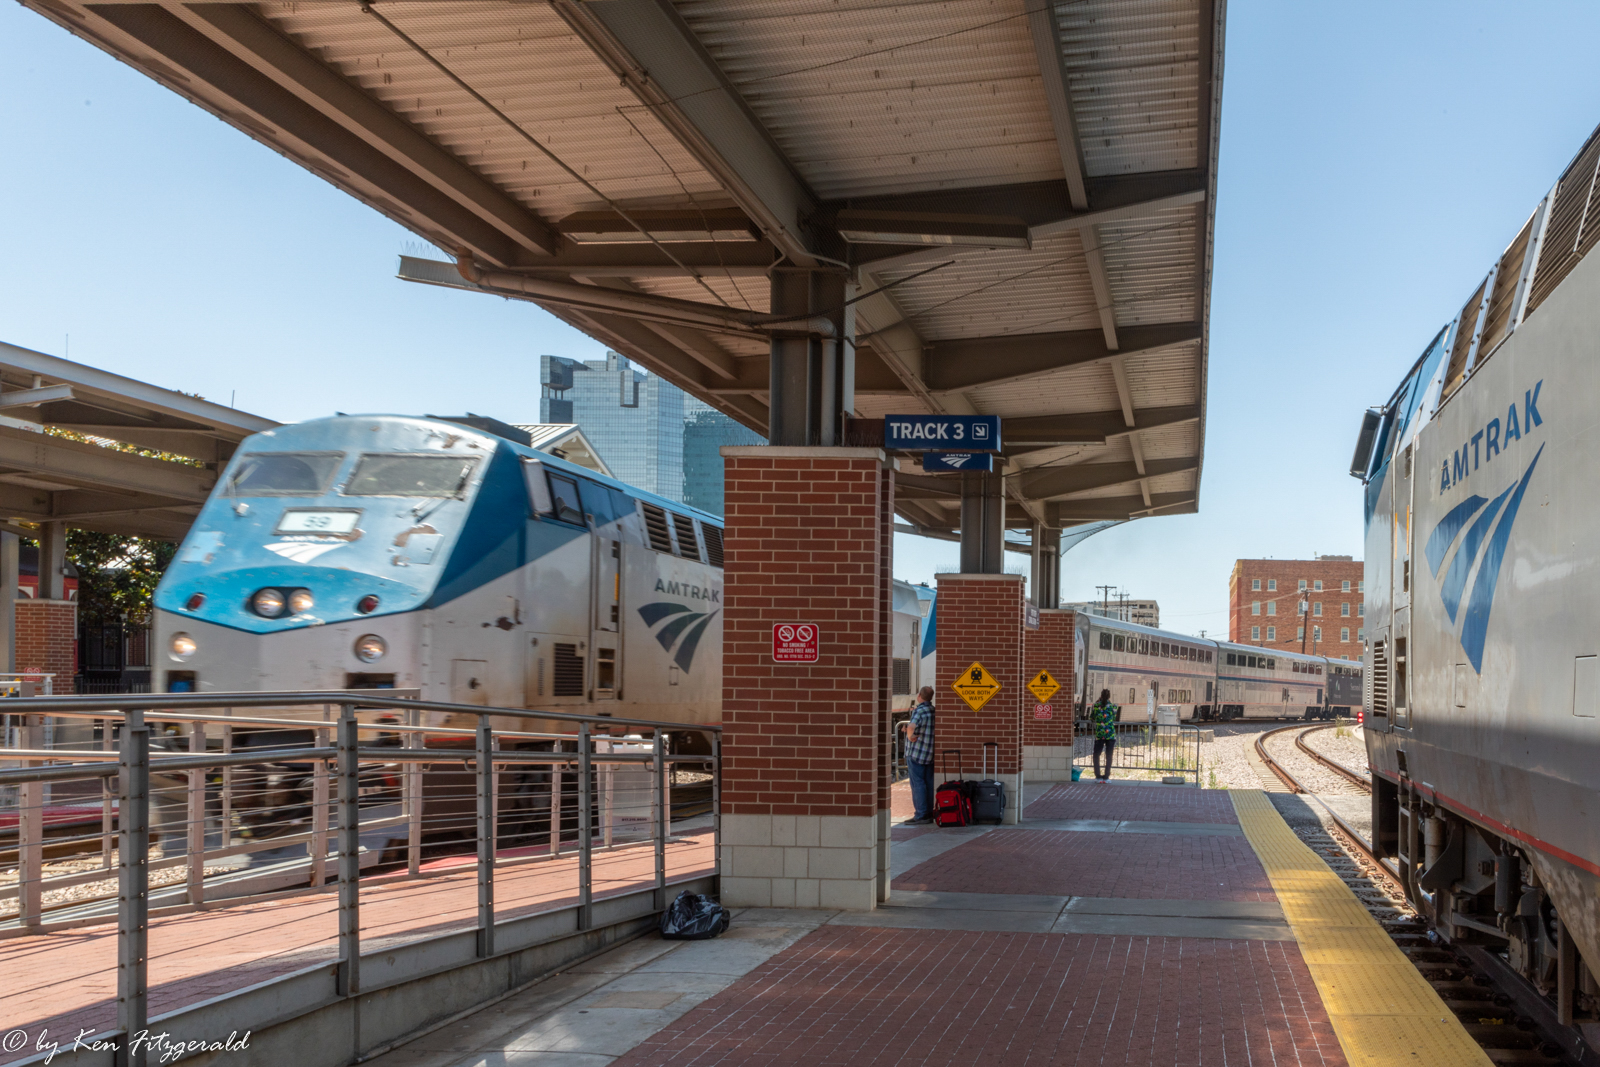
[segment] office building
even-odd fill
[[[1159,628],[1159,603],[1155,600],[1133,600],[1114,598],[1104,601],[1061,603],[1060,608],[1080,613],[1111,618],[1155,628]]]
[[[763,443],[759,435],[658,377],[635,369],[624,355],[608,351],[604,360],[579,361],[545,354],[540,357],[541,394],[539,418],[543,424],[576,424],[616,479],[719,515],[723,512],[723,469],[720,446]]]
[[[1229,639],[1238,643],[1280,648],[1354,660],[1362,659],[1365,646],[1363,564],[1349,556],[1317,556],[1310,560],[1237,560],[1232,572],[1229,590]],[[1302,601],[1307,606],[1304,615],[1300,610]]]

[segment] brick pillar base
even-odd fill
[[[1027,779],[1038,781],[1069,781],[1073,752],[1074,699],[1079,684],[1075,669],[1078,653],[1075,643],[1076,612],[1062,609],[1046,609],[1040,611],[1040,624],[1038,630],[1025,630],[1025,675],[1030,682],[1042,670],[1047,670],[1062,687],[1048,702],[1050,719],[1037,718],[1037,699],[1030,693],[1024,698],[1023,725],[1023,771]]]
[[[936,750],[960,749],[964,775],[974,778],[982,765],[984,742],[998,742],[998,775],[995,771],[994,749],[990,749],[990,773],[1006,786],[1008,802],[1004,822],[1013,824],[1020,819],[1024,781],[1022,761],[1022,710],[1025,702],[1031,714],[1034,698],[1024,687],[1030,678],[1024,674],[1024,604],[1022,575],[938,574],[937,579],[937,692]],[[976,661],[1002,686],[979,711],[972,711],[952,688],[952,683]]]
[[[16,602],[16,638],[15,657],[16,671],[24,673],[53,673],[53,694],[73,693],[76,672],[77,606],[74,601],[19,598]]]
[[[732,906],[811,907],[865,910],[876,906],[883,877],[880,845],[887,828],[887,703],[889,665],[887,637],[893,481],[877,448],[725,447],[723,758],[721,886],[723,903]],[[774,626],[809,623],[819,629],[819,658],[816,663],[777,662],[773,654]]]

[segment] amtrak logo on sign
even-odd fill
[[[1513,482],[1491,501],[1475,493],[1449,511],[1429,535],[1424,552],[1433,576],[1439,580],[1439,595],[1451,623],[1461,623],[1460,642],[1475,672],[1480,673],[1489,617],[1498,582],[1498,577],[1513,527],[1530,480],[1543,450],[1542,445],[1519,480]],[[1448,566],[1444,566],[1452,545],[1459,544]],[[1470,595],[1465,591],[1470,580]]]
[[[666,620],[653,634],[661,646],[670,653],[677,644],[674,663],[685,672],[689,671],[704,633],[719,609],[706,613],[692,611],[687,605],[673,602],[653,602],[639,607],[638,613],[647,625],[652,628]]]

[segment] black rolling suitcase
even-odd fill
[[[972,788],[972,821],[1003,823],[1007,802],[1005,786],[998,780],[985,777],[971,784]],[[995,753],[995,773],[998,773],[999,744],[995,742],[988,742],[983,745],[984,759],[981,774],[988,774],[987,754],[992,746]]]

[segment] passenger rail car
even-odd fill
[[[1592,505],[1600,495],[1594,430],[1600,414],[1600,198],[1595,195],[1600,149],[1598,129],[1483,278],[1474,282],[1459,313],[1426,346],[1385,405],[1366,413],[1351,471],[1365,482],[1367,628],[1370,641],[1366,743],[1374,780],[1374,847],[1397,862],[1408,892],[1446,940],[1481,944],[1551,998],[1550,1008],[1600,1046],[1600,696],[1600,534]]]
[[[1106,688],[1124,708],[1123,718],[1149,716],[1155,704],[1177,705],[1182,720],[1276,719],[1281,718],[1328,719],[1360,709],[1360,699],[1337,706],[1330,702],[1328,680],[1337,669],[1340,677],[1360,679],[1360,663],[1181,635],[1118,620],[1084,614],[1079,616],[1077,641],[1081,649],[1079,706],[1084,709]]]

